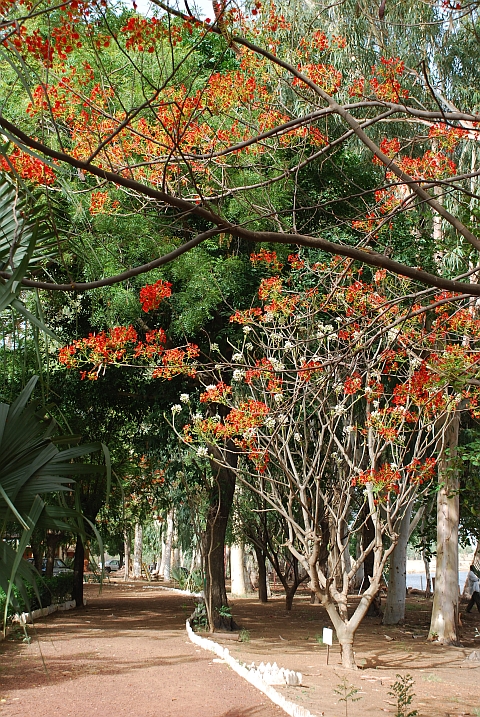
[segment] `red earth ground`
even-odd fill
[[[96,586],[86,585],[88,601],[86,609],[56,614],[38,621],[29,646],[17,635],[0,644],[0,717],[88,717],[99,714],[103,717],[281,717],[284,713],[227,667],[189,642],[185,632],[185,620],[193,610],[193,600],[149,585],[106,584],[100,597]],[[264,605],[253,598],[233,600],[233,613],[243,629],[241,643],[215,635],[216,640],[227,645],[235,658],[243,662],[276,661],[279,666],[300,671],[304,677],[302,687],[278,688],[287,698],[309,709],[316,717],[344,717],[346,708],[335,691],[345,678],[347,686],[355,687],[360,701],[347,703],[349,717],[371,717],[396,714],[395,702],[389,694],[398,674],[412,676],[414,697],[410,710],[417,709],[419,717],[458,717],[480,715],[480,663],[465,659],[476,649],[480,650],[480,614],[474,613],[463,618],[462,647],[446,647],[426,642],[431,603],[418,595],[408,599],[405,625],[392,628],[381,625],[379,619],[367,618],[361,626],[355,644],[359,671],[346,673],[341,670],[338,645],[334,644],[330,654],[330,664],[326,666],[326,647],[319,642],[323,627],[330,625],[322,607],[310,604],[306,592],[295,598],[292,613],[285,613],[284,599],[278,595]]]

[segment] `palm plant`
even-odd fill
[[[38,268],[47,260],[54,256],[57,251],[55,236],[49,223],[46,219],[44,203],[40,201],[23,186],[18,186],[9,177],[0,175],[0,269],[11,271],[12,275],[9,280],[0,279],[0,312],[10,306],[24,318],[55,338],[53,333],[34,315],[29,312],[19,297],[22,286],[21,279],[29,272]]]
[[[0,586],[7,595],[4,619],[5,623],[9,601],[17,608],[13,587],[17,587],[23,599],[27,602],[25,583],[29,582],[35,587],[36,570],[22,556],[30,541],[34,528],[47,528],[78,532],[82,523],[78,510],[68,506],[65,495],[74,491],[75,477],[106,470],[102,465],[78,463],[77,459],[101,449],[101,444],[77,445],[79,437],[69,436],[55,437],[56,423],[39,412],[39,403],[29,400],[38,378],[33,376],[13,404],[0,403],[0,542]],[[63,444],[69,445],[63,451],[58,447]]]

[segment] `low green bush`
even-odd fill
[[[73,588],[73,573],[63,573],[51,578],[39,578],[37,581],[37,590],[39,594],[40,602],[33,586],[27,583],[25,586],[28,597],[28,606],[17,589],[13,590],[15,598],[19,606],[19,610],[11,605],[9,605],[8,612],[9,616],[19,611],[23,611],[34,610],[41,607],[46,607],[52,604],[62,603],[71,599]],[[4,614],[6,598],[5,592],[0,587],[0,615]]]

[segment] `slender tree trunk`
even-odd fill
[[[41,575],[42,569],[43,556],[41,548],[41,541],[31,541],[31,546],[35,568]]]
[[[143,541],[143,529],[140,523],[135,523],[134,550],[133,575],[133,579],[141,579],[142,573],[142,563]]]
[[[225,583],[225,562],[224,558],[226,529],[235,491],[236,476],[234,471],[217,463],[212,458],[211,463],[213,478],[212,487],[210,493],[210,503],[207,515],[204,543],[205,576],[206,582],[205,599],[211,632],[217,630],[233,631],[237,627],[231,616],[225,613],[228,608],[228,604]],[[212,452],[215,453],[216,448],[212,446]],[[237,456],[230,456],[231,461]]]
[[[172,550],[174,527],[174,512],[172,508],[167,515],[167,528],[165,542],[165,547],[162,556],[162,560],[164,561],[163,570],[163,575],[165,580],[169,581],[171,572]]]
[[[265,553],[257,546],[253,544],[257,561],[258,571],[258,595],[260,603],[266,603],[268,600],[267,585],[267,581],[266,558]]]
[[[430,562],[426,556],[426,552],[422,550],[422,554],[424,563],[426,580],[425,597],[427,598],[431,597],[432,593],[432,583],[430,569]]]
[[[45,577],[50,578],[53,576],[54,563],[56,555],[57,546],[63,534],[61,533],[48,531],[46,537],[46,566]]]
[[[405,619],[406,583],[406,553],[410,532],[410,523],[413,504],[411,503],[407,508],[400,524],[398,541],[390,557],[390,563],[389,580],[387,597],[383,619],[383,624],[390,625],[394,625],[399,623]]]
[[[130,577],[130,556],[131,552],[130,535],[128,529],[124,531],[124,542],[125,564],[124,577],[124,581],[128,581]]]
[[[443,644],[458,644],[457,630],[458,618],[458,537],[459,515],[459,475],[455,463],[458,441],[460,419],[458,413],[450,418],[449,424],[444,431],[444,437],[439,459],[439,489],[437,495],[437,555],[435,588],[429,636],[430,640],[436,640]]]
[[[230,559],[231,581],[231,595],[245,595],[247,591],[245,583],[244,556],[244,548],[243,544],[240,543],[230,546]]]
[[[73,584],[72,599],[75,600],[77,608],[83,608],[83,596],[84,584],[83,580],[84,572],[84,563],[85,551],[83,541],[81,536],[77,535],[74,558],[74,565]]]

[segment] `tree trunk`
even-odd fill
[[[225,583],[225,566],[224,557],[226,528],[233,501],[236,479],[235,471],[223,466],[219,465],[212,458],[211,465],[213,476],[213,482],[210,493],[210,504],[208,509],[204,539],[204,552],[206,584],[205,599],[210,628],[212,632],[216,630],[232,631],[237,627],[228,611],[228,604]],[[212,447],[213,452],[218,449]]]
[[[260,603],[266,603],[268,600],[267,585],[267,581],[266,558],[265,553],[257,546],[253,544],[257,561],[258,569],[258,595]]]
[[[125,529],[124,534],[124,548],[125,560],[124,581],[129,580],[130,576],[130,560],[131,548],[129,531]]]
[[[400,524],[398,541],[390,557],[390,563],[389,580],[387,597],[383,619],[383,624],[390,625],[394,625],[399,623],[405,619],[406,581],[406,551],[410,533],[410,523],[413,504],[411,503],[406,509]]]
[[[431,597],[432,593],[432,583],[430,569],[430,563],[426,555],[425,550],[422,552],[425,569],[426,583],[425,593],[425,597],[427,598]]]
[[[142,573],[142,563],[143,541],[143,529],[140,523],[135,523],[134,550],[133,575],[134,580],[141,579]]]
[[[169,581],[171,572],[172,547],[174,528],[174,513],[172,508],[167,515],[167,527],[164,550],[162,555],[163,567],[163,575],[165,580]]]
[[[54,561],[56,556],[56,552],[57,546],[62,536],[61,533],[52,532],[48,531],[46,537],[46,566],[45,577],[49,578],[53,577]]]
[[[244,566],[244,547],[242,543],[231,545],[230,552],[231,587],[231,595],[245,595],[247,591],[245,583]]]
[[[31,541],[31,546],[35,569],[41,574],[42,570],[43,554],[41,548],[41,541]]]
[[[84,605],[83,600],[83,588],[84,584],[83,580],[84,572],[84,561],[85,553],[83,541],[81,536],[77,535],[74,559],[74,566],[72,599],[75,600],[77,608],[83,608]]]
[[[460,422],[458,413],[450,418],[449,424],[445,430],[439,458],[439,489],[437,495],[437,554],[435,588],[429,636],[430,640],[438,640],[441,644],[458,645],[457,629],[458,619],[458,537],[459,515],[459,475],[455,464]]]
[[[364,578],[361,592],[364,593],[370,588],[372,578],[374,573],[375,552],[373,549],[365,558],[363,563],[364,567]],[[362,535],[363,547],[367,546],[375,539],[375,527],[372,519],[370,516],[366,521],[363,528]],[[377,594],[375,594],[368,609],[367,615],[370,617],[377,617],[381,616],[380,595],[377,600]],[[379,580],[382,578],[379,575]]]

